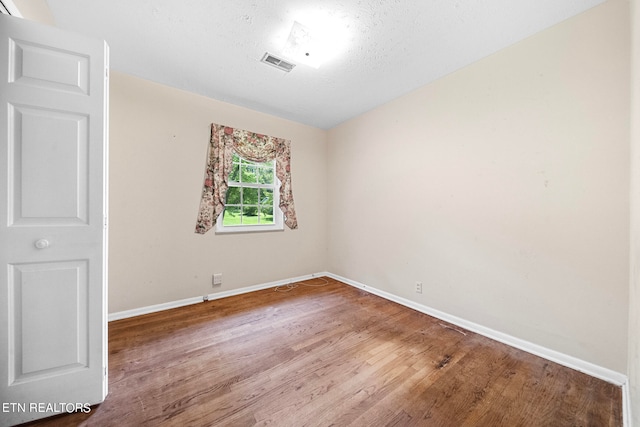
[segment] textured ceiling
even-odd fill
[[[603,2],[599,0],[318,0],[193,0],[182,2],[166,0],[46,0],[59,27],[106,40],[110,47],[112,69],[213,98],[321,128],[327,129],[443,76]],[[294,21],[326,29],[332,37],[333,57],[316,69],[300,63],[289,74],[259,62],[265,52],[280,54]]]

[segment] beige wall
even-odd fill
[[[326,270],[326,132],[321,130],[157,84],[112,71],[110,82],[110,158],[109,313],[223,291]],[[281,232],[217,235],[212,231],[204,235],[195,234],[194,230],[201,191],[211,122],[218,123],[290,139],[292,146],[293,187],[300,229]],[[214,289],[211,285],[211,275],[223,272],[223,287]]]
[[[628,1],[613,0],[383,106],[343,124],[329,132],[328,186],[329,192],[329,271],[531,342],[622,372],[626,372],[627,336],[629,217],[629,48]],[[424,283],[422,295],[413,291],[416,280]]]

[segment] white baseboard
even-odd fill
[[[626,375],[559,352],[483,326],[456,316],[451,315],[433,308],[415,302],[358,282],[327,272],[326,275],[337,280],[413,309],[461,327],[489,338],[538,356],[619,386],[624,386],[627,382]]]
[[[273,288],[301,281],[312,279],[318,277],[328,275],[324,273],[316,273],[270,282],[232,290],[209,294],[208,296],[208,300],[213,300],[233,296],[264,289]]]
[[[203,302],[203,297],[194,297],[190,298],[179,300],[133,309],[111,313],[107,316],[109,322],[133,317],[142,315],[190,305]]]
[[[255,291],[288,284],[300,281],[307,280],[317,277],[329,275],[323,272],[317,273],[265,283],[231,290],[208,294],[209,295],[188,298],[134,309],[111,313],[107,316],[109,322],[137,316],[166,310],[203,302],[205,299],[209,300],[213,300],[242,294]]]

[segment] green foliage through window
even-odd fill
[[[275,166],[274,161],[259,163],[246,160],[234,153],[232,170],[229,176],[229,187],[226,195],[225,210],[223,214],[223,226],[246,225],[274,225],[274,214]]]

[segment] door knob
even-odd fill
[[[50,243],[48,240],[44,239],[39,239],[34,243],[35,247],[39,249],[43,249],[49,247]]]

